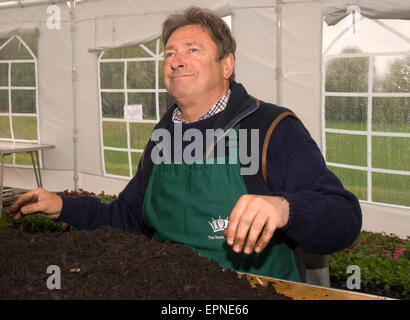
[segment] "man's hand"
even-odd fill
[[[244,253],[249,255],[254,251],[257,253],[261,252],[267,245],[271,239],[276,229],[283,228],[288,223],[289,217],[289,203],[283,198],[279,196],[243,195],[237,202],[230,215],[228,228],[224,230],[223,234],[227,239],[227,244],[232,245],[235,252],[240,253],[244,246]],[[245,248],[244,245],[246,239]]]
[[[14,216],[13,220],[18,220],[24,216],[30,214],[36,214],[42,217],[53,219],[58,218],[62,209],[62,198],[55,194],[51,193],[44,189],[40,188],[35,190],[28,192],[24,194],[15,202],[10,206],[6,212],[7,216]]]

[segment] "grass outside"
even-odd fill
[[[410,171],[410,162],[408,161],[410,154],[410,138],[398,137],[372,136],[372,167],[374,168],[407,171]],[[326,159],[330,162],[362,166],[367,166],[367,137],[360,135],[354,135],[334,133],[326,133]],[[372,201],[399,205],[410,206],[410,176],[402,175],[379,173],[372,173]],[[367,172],[358,170],[333,167],[329,167],[341,180],[346,188],[352,192],[361,200],[367,200]],[[334,122],[326,121],[326,128],[335,128],[349,130],[362,130],[363,126],[362,122]],[[396,125],[392,124],[385,124],[382,131],[397,132],[410,132],[410,126],[400,123]]]
[[[15,138],[18,139],[37,140],[37,117],[25,116],[13,116],[12,121],[13,129]],[[10,125],[10,120],[9,116],[0,116],[0,138],[11,138]],[[30,154],[26,153],[15,153],[14,156],[15,160],[14,164],[21,165],[32,165],[32,160]],[[13,164],[13,155],[5,156],[5,164]]]

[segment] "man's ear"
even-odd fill
[[[232,53],[228,53],[223,59],[224,71],[223,69],[224,75],[224,79],[227,80],[230,78],[234,70],[235,61],[234,57]]]

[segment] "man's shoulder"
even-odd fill
[[[268,130],[272,126],[276,126],[283,118],[291,117],[298,120],[297,116],[291,109],[287,108],[271,103],[263,101],[253,97],[253,98],[258,106],[257,110],[250,115],[242,121],[241,128],[245,127],[250,128],[256,128],[262,130]]]

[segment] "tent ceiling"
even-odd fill
[[[360,14],[371,19],[410,19],[410,1],[406,0],[391,0],[387,1],[373,0],[321,0],[322,13],[328,25],[335,25],[341,20],[349,14],[348,8],[353,5],[360,7]]]

